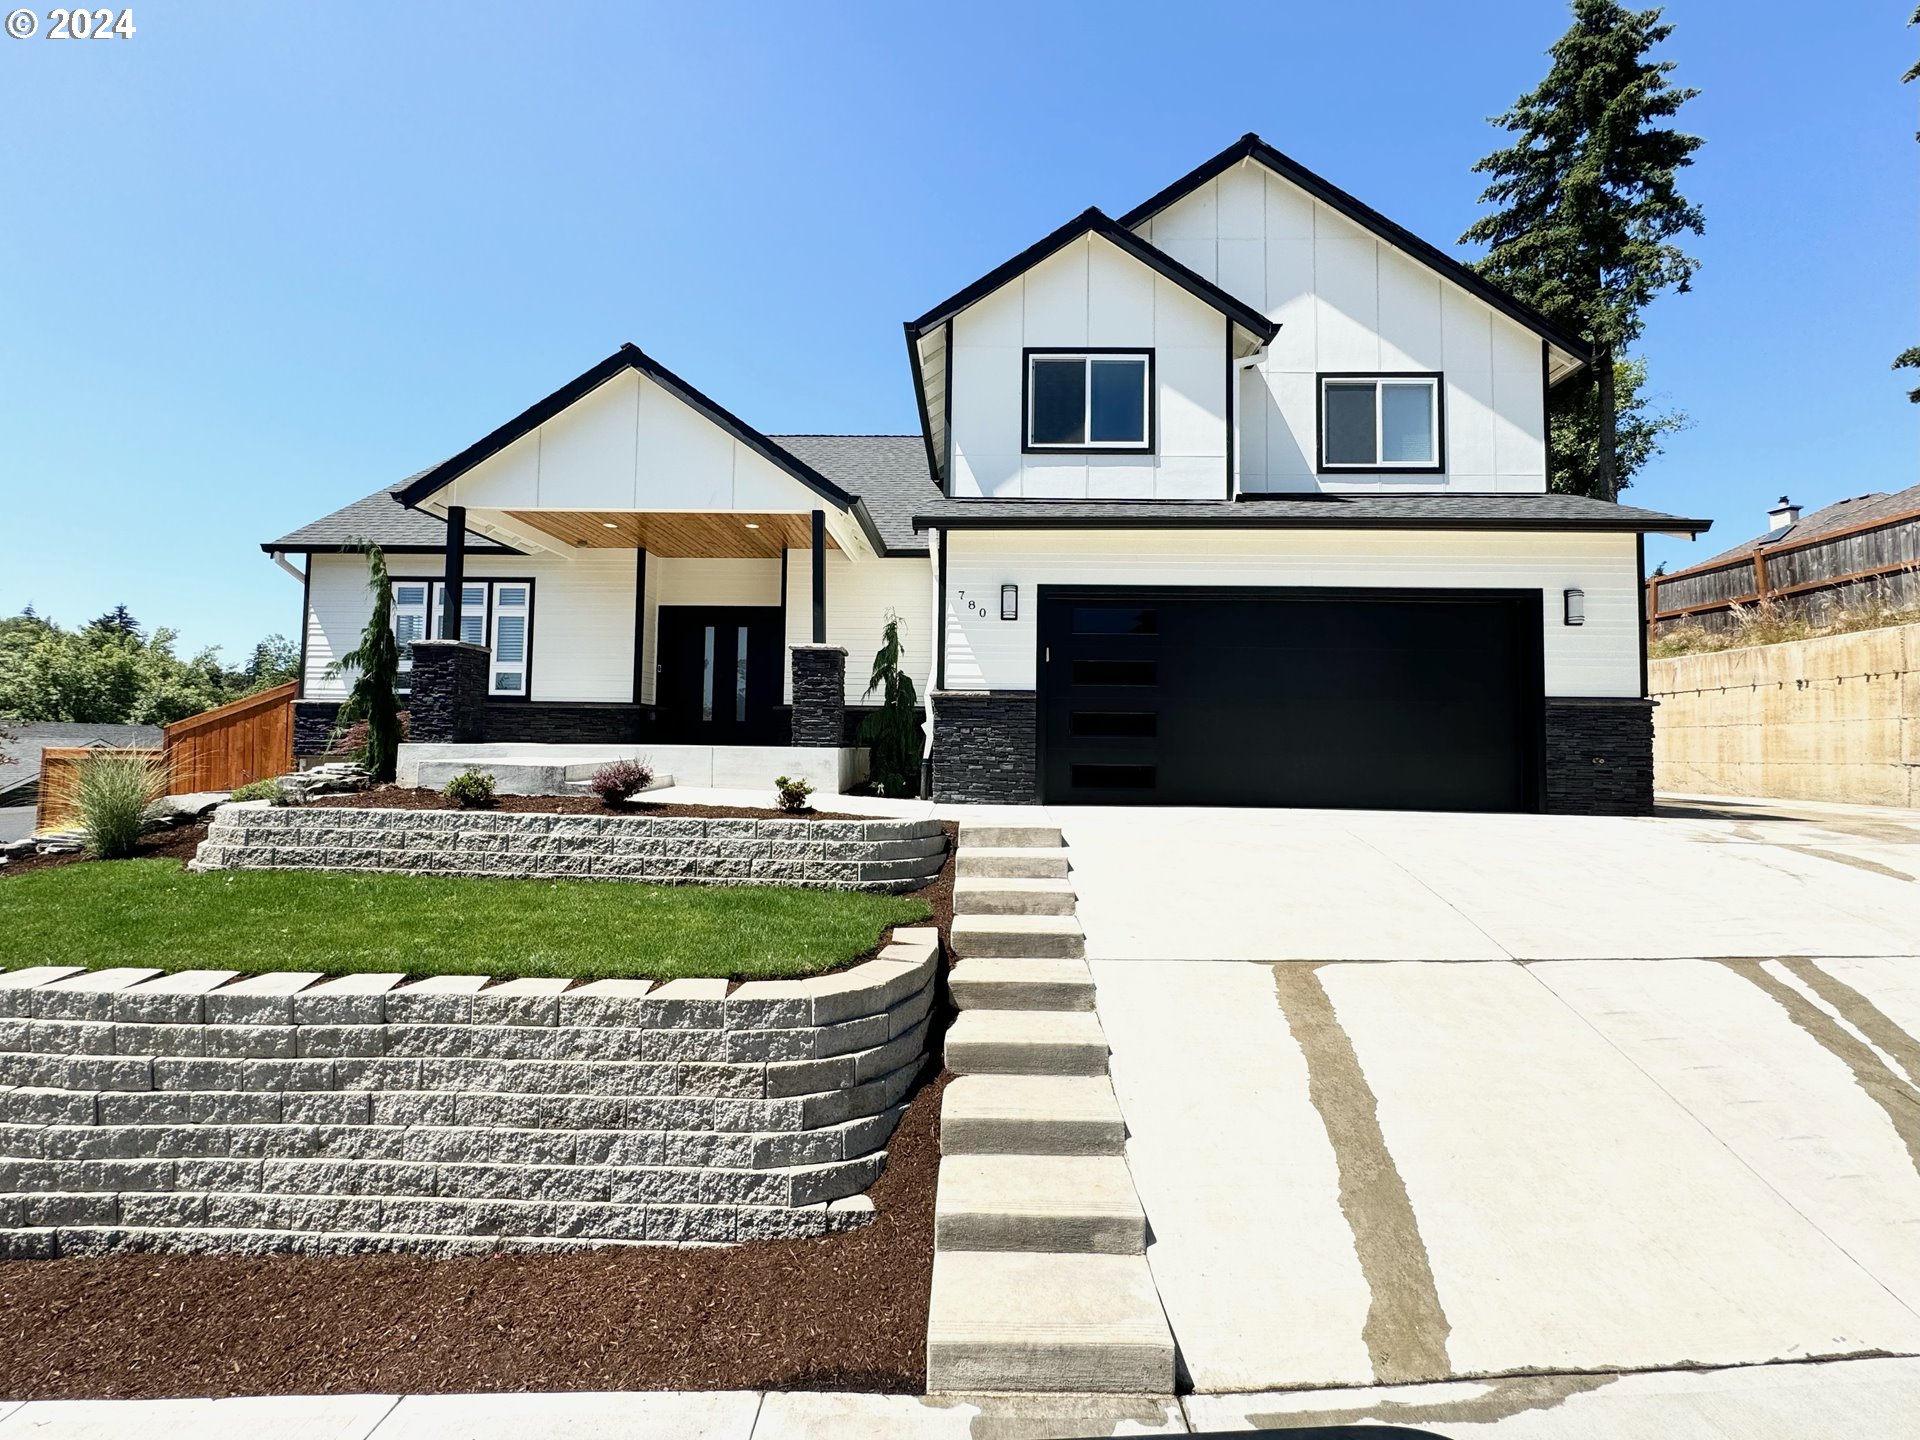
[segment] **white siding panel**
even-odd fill
[[[1316,328],[1318,370],[1374,372],[1382,368],[1379,331],[1376,244],[1370,239],[1322,239],[1316,242]]]
[[[1087,494],[1089,457],[1082,455],[1054,455],[1040,454],[1025,456],[1021,484],[1021,496],[1028,499],[1085,499]]]
[[[1087,498],[1091,500],[1140,499],[1153,498],[1160,464],[1154,458],[1120,455],[1088,457],[1087,474]]]
[[[1093,246],[1089,252],[1088,343],[1095,346],[1126,346],[1143,344],[1141,337],[1154,334],[1154,274],[1107,243]]]
[[[1017,278],[975,303],[953,318],[954,346],[1009,347],[1017,349],[1024,343],[1025,325],[1023,279]]]
[[[1268,347],[1268,358],[1263,368],[1276,371],[1315,372],[1319,367],[1315,300],[1315,250],[1312,238],[1269,241],[1266,248],[1266,305],[1264,313],[1282,327]]]
[[[1162,347],[1155,356],[1159,397],[1158,448],[1164,463],[1175,457],[1225,456],[1224,403],[1225,379],[1224,324],[1221,341],[1211,347]]]
[[[1379,311],[1382,370],[1440,371],[1444,369],[1440,285],[1438,276],[1387,246],[1378,246]]]
[[[1633,536],[1521,533],[1123,531],[956,533],[949,538],[947,685],[954,689],[1033,689],[1039,585],[1062,584],[1490,588],[1539,589],[1542,593],[1545,682],[1548,695],[1621,697],[1639,695],[1639,635],[1635,546]],[[1001,622],[996,603],[984,615],[964,608],[958,594],[995,595],[1003,582],[1022,586],[1021,619]],[[1588,620],[1581,628],[1561,624],[1561,591],[1570,586],[1586,591]]]
[[[1176,205],[1160,212],[1152,221],[1152,243],[1171,252],[1171,243],[1183,238],[1196,238],[1212,241],[1219,233],[1217,218],[1217,179],[1199,186]]]
[[[1217,234],[1223,240],[1243,240],[1264,241],[1266,234],[1266,206],[1265,167],[1252,162],[1243,161],[1217,178],[1214,183],[1217,196]]]
[[[1021,441],[1022,356],[1019,344],[988,347],[956,344],[954,355],[955,401],[952,417],[952,434],[959,455],[1018,453]],[[985,488],[982,493],[998,493]]]
[[[1219,272],[1216,283],[1257,310],[1266,312],[1266,294],[1267,272],[1265,242],[1258,239],[1222,239],[1219,243]]]
[[[641,382],[638,423],[642,438],[634,509],[725,510],[732,504],[734,439],[651,382]]]
[[[1315,235],[1315,202],[1303,191],[1261,166],[1260,170],[1265,186],[1265,237],[1269,243],[1294,240],[1312,240]]]
[[[366,587],[367,569],[365,560],[357,555],[309,554],[310,579],[305,627],[306,657],[302,694],[306,699],[342,700],[348,691],[346,681],[328,678],[326,671],[342,655],[354,649],[372,608]]]
[[[923,700],[931,685],[934,645],[931,563],[926,558],[852,561],[839,552],[829,552],[827,570],[827,634],[830,643],[846,648],[846,702],[853,705],[878,703],[863,697],[875,653],[879,650],[887,611],[892,610],[900,617],[905,666]],[[796,551],[789,569],[786,641],[789,646],[811,642],[811,572],[806,553]],[[783,663],[785,701],[791,703],[791,665]]]
[[[1181,500],[1193,499],[1216,500],[1224,498],[1226,493],[1225,456],[1165,456],[1156,469],[1154,499]]]
[[[660,568],[658,605],[778,606],[780,602],[780,561],[776,559],[722,559],[650,557],[649,569]],[[808,564],[807,551],[794,551],[791,565],[804,571]]]
[[[520,437],[494,455],[482,461],[441,493],[447,501],[477,508],[492,507],[505,508],[538,505],[541,431],[537,429]]]
[[[1269,488],[1283,492],[1315,489],[1316,438],[1315,419],[1317,413],[1316,380],[1312,373],[1276,372],[1265,375],[1271,402],[1267,423],[1266,482]]]
[[[1218,243],[1212,236],[1204,237],[1173,237],[1158,247],[1178,262],[1208,280],[1218,284]]]
[[[629,370],[607,381],[540,426],[540,472],[539,505],[553,508],[632,509],[635,499],[638,394],[644,382]]]
[[[1088,344],[1089,236],[1061,249],[1026,273],[1024,278],[1025,344],[1043,346],[1076,346]]]
[[[1224,365],[1225,320],[1218,311],[1198,300],[1185,289],[1164,277],[1155,276],[1155,320],[1153,343],[1163,348],[1179,346],[1219,348]]]

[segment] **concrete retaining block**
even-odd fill
[[[923,1069],[938,938],[929,926],[901,929],[880,956],[835,975],[729,986],[726,982],[532,979],[493,984],[483,977],[320,976],[302,972],[240,978],[229,971],[17,972],[0,1038],[0,1257],[150,1250],[352,1254],[361,1245],[444,1254],[443,1246],[723,1242],[832,1233],[871,1218],[871,1208],[833,1208],[873,1183],[908,1092]]]

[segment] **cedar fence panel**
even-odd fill
[[[299,689],[296,682],[289,683],[196,715],[165,727],[165,750],[170,770],[170,789],[176,793],[232,790],[252,781],[284,774],[294,769],[292,703]]]
[[[41,752],[41,768],[38,783],[35,828],[37,832],[66,828],[79,822],[75,797],[80,764],[88,757],[103,753],[129,754],[158,760],[165,753],[159,749],[108,747],[48,747]]]

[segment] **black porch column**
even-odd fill
[[[465,506],[447,506],[446,519],[447,529],[444,566],[445,602],[439,636],[443,640],[460,640],[464,583],[466,520]]]
[[[824,512],[818,509],[811,511],[811,540],[812,644],[823,646],[826,642],[826,565]]]

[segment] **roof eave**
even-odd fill
[[[1583,531],[1601,533],[1656,533],[1695,536],[1711,528],[1712,521],[1663,516],[1645,518],[1378,516],[1227,515],[1214,513],[1185,516],[1133,516],[1121,514],[1092,516],[991,515],[915,515],[911,521],[916,532],[928,529],[1186,529],[1412,529],[1508,531]]]

